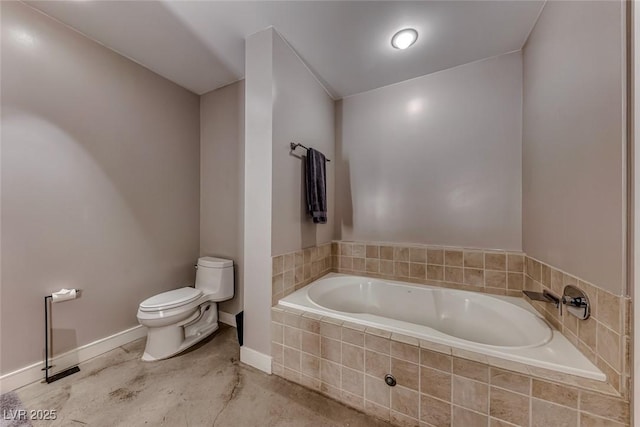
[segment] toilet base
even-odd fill
[[[169,358],[186,350],[206,338],[219,329],[217,307],[217,303],[209,302],[201,305],[193,315],[186,320],[177,324],[160,327],[149,327],[148,330],[146,346],[142,359],[144,361],[155,361]]]

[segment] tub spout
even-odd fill
[[[530,299],[536,301],[541,301],[546,303],[550,303],[554,304],[557,309],[561,312],[562,303],[561,299],[550,292],[545,290],[542,292],[538,292],[523,290],[523,293]]]

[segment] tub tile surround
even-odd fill
[[[525,289],[540,292],[546,290],[561,298],[564,286],[573,285],[583,290],[588,296],[591,306],[591,316],[584,322],[569,314],[563,306],[562,314],[553,304],[529,301],[544,318],[564,335],[590,360],[606,374],[609,382],[622,396],[628,396],[630,385],[630,350],[631,336],[630,323],[632,306],[630,298],[614,295],[594,285],[526,255],[525,262]]]
[[[332,270],[331,255],[331,242],[320,245],[272,257],[272,305],[276,305],[280,299],[288,295],[294,291],[303,287],[322,276],[326,274]]]
[[[333,270],[340,273],[362,275],[421,284],[427,284],[456,289],[478,291],[495,294],[521,297],[524,284],[524,265],[525,255],[520,252],[459,248],[422,245],[406,245],[372,242],[340,242],[332,242],[332,260]]]
[[[358,409],[401,426],[476,426],[499,425],[538,426],[557,425],[599,425],[622,426],[629,424],[629,403],[607,384],[530,367],[522,364],[507,362],[409,337],[309,313],[276,306],[272,308],[272,341],[273,373],[303,385]],[[383,378],[388,372],[395,376],[398,385],[389,388]]]
[[[371,242],[334,242],[273,258],[272,352],[274,373],[311,388],[351,406],[399,425],[548,425],[548,417],[556,416],[569,424],[622,426],[629,424],[630,338],[631,300],[614,295],[578,278],[519,252]],[[520,297],[523,289],[539,291],[546,289],[560,296],[565,285],[574,284],[586,292],[592,305],[591,318],[583,322],[565,312],[560,315],[552,304],[531,302],[554,328],[558,330],[607,375],[608,383],[600,382],[485,356],[361,326],[286,308],[286,312],[277,304],[279,299],[317,279],[330,271],[456,289]],[[400,385],[390,388],[384,383],[384,369],[396,376]],[[424,366],[421,356],[431,354],[434,366]]]

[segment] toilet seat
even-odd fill
[[[183,287],[156,295],[145,300],[139,305],[139,310],[143,312],[155,312],[180,307],[188,304],[198,299],[202,294],[201,290],[190,287]]]

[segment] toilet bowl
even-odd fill
[[[195,287],[184,287],[159,294],[146,299],[139,305],[137,316],[139,323],[148,328],[146,347],[142,357],[142,361],[152,361],[165,359],[183,351],[210,335],[218,329],[218,319],[217,302],[223,301],[233,298],[234,291],[233,261],[214,257],[203,257],[198,260],[197,266]]]

